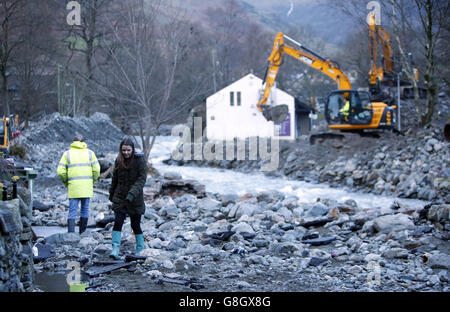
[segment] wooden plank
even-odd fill
[[[158,284],[169,283],[175,284],[182,285],[186,286],[189,285],[190,281],[184,280],[180,280],[168,278],[160,278],[154,283]]]
[[[101,267],[93,267],[89,268],[86,272],[89,276],[99,276],[97,275],[108,273],[118,269],[130,267],[133,263],[129,263],[121,262],[121,263],[103,266]]]

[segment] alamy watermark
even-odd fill
[[[71,26],[75,26],[73,25],[80,26],[81,24],[81,6],[78,1],[71,1],[67,3],[66,8],[68,10],[70,10],[66,18],[67,24]]]
[[[377,1],[371,1],[367,3],[366,9],[371,11],[368,14],[366,19],[367,23],[367,24],[372,25],[373,22],[374,24],[378,26],[381,25],[381,6],[379,2]]]
[[[66,281],[68,285],[79,284],[81,280],[81,276],[80,263],[76,261],[71,261],[67,263],[67,269],[73,270],[67,275],[66,280]]]
[[[235,138],[228,140],[211,140],[204,143],[192,138],[202,138],[204,134],[202,131],[202,117],[194,117],[194,133],[192,136],[191,128],[183,125],[179,125],[172,128],[171,136],[179,136],[181,138],[177,147],[172,153],[172,159],[177,161],[184,160],[252,160],[257,161],[258,159],[263,161],[261,168],[262,171],[275,171],[279,165],[279,156],[280,152],[279,139],[273,137],[269,138],[255,137],[251,137],[244,139]]]
[[[382,267],[384,265],[380,259],[369,260],[366,267],[367,275],[366,280],[368,288],[373,289],[376,287],[380,287],[382,283]],[[421,255],[408,255],[407,259],[404,263],[408,268],[409,272],[418,271],[416,270],[425,272],[426,269],[428,269],[427,265],[429,254],[426,253]],[[417,241],[417,237],[411,235],[411,230],[396,231],[397,239],[406,243],[409,242],[415,243]],[[387,276],[387,279],[391,279],[393,276]],[[408,275],[408,273],[401,271],[406,275]],[[379,258],[383,257],[381,254]],[[416,280],[420,282],[420,279]]]
[[[376,286],[381,286],[381,267],[378,261],[369,261],[366,268],[368,272],[366,280],[369,288],[373,288]]]

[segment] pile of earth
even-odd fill
[[[42,117],[39,121],[34,122],[30,122],[29,127],[23,131],[16,141],[17,144],[23,145],[26,149],[26,157],[25,161],[34,167],[38,172],[40,177],[55,176],[58,164],[63,152],[69,148],[76,134],[81,134],[88,147],[96,154],[97,158],[103,158],[107,153],[117,151],[120,142],[124,135],[122,131],[114,125],[108,115],[98,112],[89,117],[78,116],[74,118],[56,113]]]

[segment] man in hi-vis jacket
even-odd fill
[[[68,189],[69,206],[68,225],[68,232],[75,232],[75,221],[77,214],[79,203],[81,202],[79,229],[80,234],[86,230],[89,216],[89,203],[90,199],[93,195],[93,184],[98,179],[100,172],[100,166],[94,152],[87,148],[87,144],[83,142],[83,137],[80,135],[76,135],[73,142],[70,146],[69,150],[64,152],[59,163],[57,170],[57,174]]]

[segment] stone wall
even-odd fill
[[[0,201],[0,292],[21,292],[33,287],[34,279],[34,274],[32,245],[31,212],[26,203],[17,198],[9,201]]]

